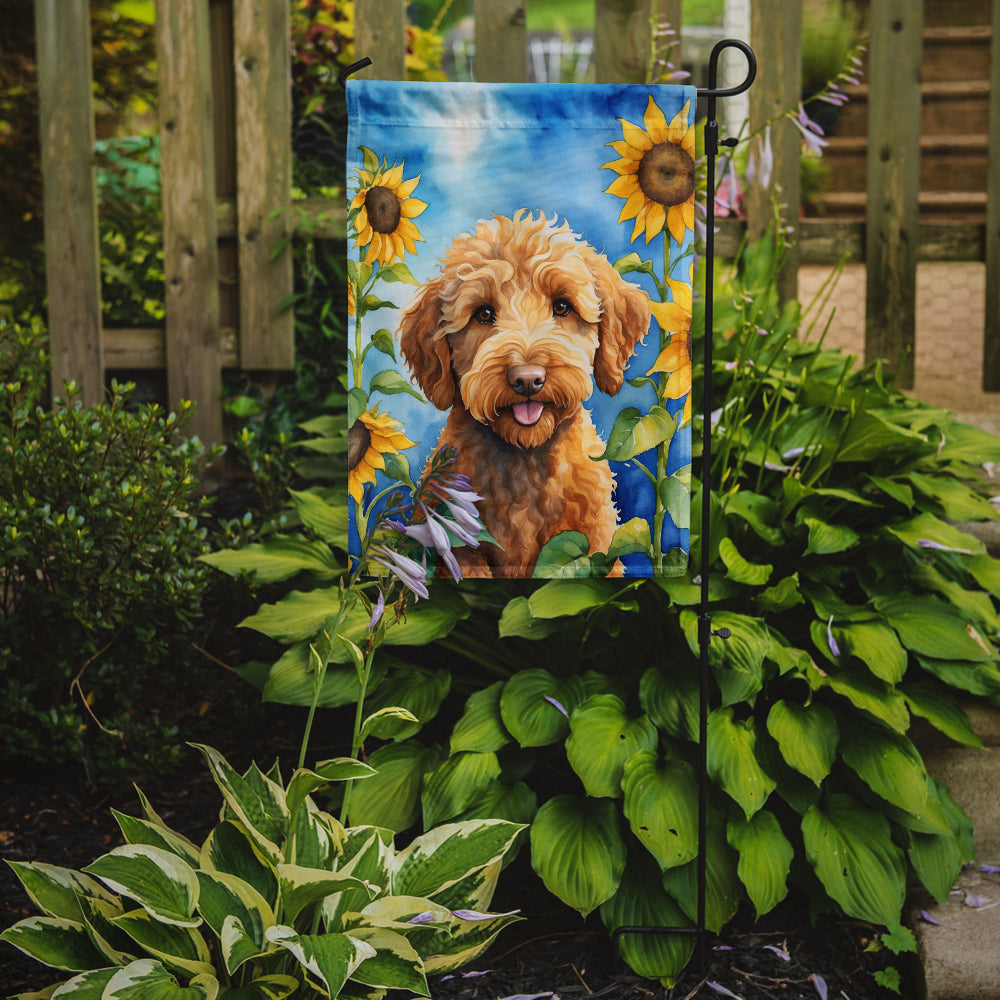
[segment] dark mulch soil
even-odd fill
[[[886,1000],[892,996],[875,984],[872,973],[892,963],[903,972],[902,997],[918,995],[902,962],[885,953],[865,950],[872,940],[871,929],[857,922],[826,918],[811,927],[802,903],[788,902],[755,926],[751,916],[742,913],[719,938],[706,940],[704,970],[689,968],[672,990],[638,977],[618,961],[595,916],[584,923],[547,894],[522,856],[502,876],[494,907],[500,910],[520,908],[526,919],[503,932],[490,950],[468,969],[448,978],[431,977],[434,1000],[496,1000],[511,996],[640,1000],[684,1000],[735,995],[746,1000],[786,1000],[827,996],[833,1000]],[[78,869],[122,841],[110,807],[138,815],[136,796],[124,791],[108,797],[73,782],[72,776],[7,775],[0,779],[0,859],[37,860]],[[197,840],[205,835],[214,823],[221,800],[199,756],[192,751],[191,767],[149,794],[154,806],[168,824]],[[61,978],[6,944],[0,944],[0,996],[43,987]],[[32,914],[31,906],[8,866],[0,865],[0,928]],[[241,744],[220,739],[219,746],[237,764],[247,760]],[[282,720],[278,718],[276,742],[291,750],[291,725],[281,737]]]

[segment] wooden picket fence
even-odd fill
[[[273,372],[293,367],[293,316],[285,304],[292,290],[291,239],[296,218],[307,219],[313,236],[344,239],[344,203],[310,201],[286,212],[291,204],[289,0],[157,0],[157,24],[167,320],[163,329],[115,330],[102,329],[87,0],[36,0],[51,351],[54,387],[72,378],[87,402],[100,399],[108,369],[166,369],[169,402],[190,398],[198,404],[195,431],[204,441],[222,441],[221,374],[224,368]],[[922,222],[918,214],[923,0],[871,0],[868,92],[867,201],[865,220],[784,218],[798,239],[780,280],[783,295],[795,295],[799,263],[833,263],[847,252],[867,270],[866,355],[897,363],[909,354],[902,383],[912,385],[917,261],[985,261],[987,277],[983,361],[983,389],[1000,392],[1000,164],[1000,0],[993,0],[986,218],[984,222]],[[760,69],[750,93],[750,129],[799,101],[802,0],[752,0],[751,39]],[[651,15],[677,25],[683,53],[682,0],[595,0],[594,66],[598,82],[642,82],[648,70]],[[477,80],[514,82],[527,78],[525,0],[474,0]],[[774,127],[775,170],[768,189],[748,192],[746,222],[725,220],[715,245],[722,256],[732,252],[745,230],[759,234],[772,217],[772,196],[793,207],[799,205],[799,134],[787,120]],[[374,60],[364,74],[391,80],[405,77],[405,0],[356,0],[356,52]],[[718,117],[726,125],[724,99]]]

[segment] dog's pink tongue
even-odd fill
[[[513,404],[511,408],[515,418],[519,424],[527,426],[533,425],[540,417],[543,407],[542,403],[534,401],[527,401]]]

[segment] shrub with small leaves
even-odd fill
[[[207,550],[205,530],[197,523],[203,502],[194,498],[208,454],[202,444],[185,433],[189,404],[168,415],[156,406],[130,407],[131,386],[113,384],[104,403],[85,407],[72,383],[50,409],[39,405],[45,394],[45,356],[40,352],[41,325],[0,323],[0,646],[0,744],[6,758],[61,763],[82,758],[91,770],[126,767],[130,759],[177,751],[174,728],[155,711],[156,681],[167,682],[191,660],[186,642],[198,620],[207,574],[197,558]],[[147,700],[140,720],[134,702],[141,691]]]

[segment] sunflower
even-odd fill
[[[672,334],[669,343],[664,347],[653,366],[646,374],[667,373],[667,379],[662,390],[663,398],[678,399],[685,395],[683,421],[687,422],[691,416],[691,399],[692,365],[691,355],[692,339],[692,291],[689,283],[668,278],[667,282],[670,288],[673,301],[666,303],[650,302],[653,315],[663,332]]]
[[[381,169],[376,166],[370,170],[358,168],[360,187],[350,204],[350,211],[355,212],[354,225],[357,236],[355,247],[368,246],[363,263],[370,264],[376,261],[385,266],[397,259],[402,260],[405,252],[416,253],[415,241],[423,239],[412,220],[421,214],[427,207],[426,203],[410,196],[419,182],[420,175],[403,181],[403,164],[394,164],[390,169],[384,160]]]
[[[349,493],[360,507],[362,501],[364,484],[375,482],[375,472],[385,468],[384,453],[398,454],[400,449],[412,447],[415,443],[406,438],[400,423],[388,414],[379,414],[377,405],[374,409],[363,411],[349,430],[348,441]]]
[[[650,95],[644,117],[645,130],[622,119],[623,140],[608,143],[619,155],[620,159],[602,165],[620,174],[605,191],[626,200],[617,221],[636,220],[630,242],[634,242],[644,230],[647,245],[666,226],[675,241],[682,244],[686,230],[694,230],[695,144],[694,125],[687,125],[690,104],[689,100],[669,124]]]

